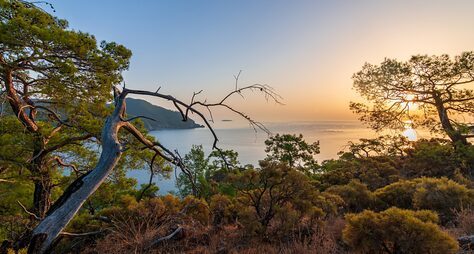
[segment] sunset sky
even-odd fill
[[[382,1],[378,0],[366,1],[278,1],[274,0],[260,1],[249,0],[229,1],[146,1],[90,0],[72,1],[51,1],[56,9],[55,15],[70,21],[71,28],[94,34],[98,40],[117,41],[134,51],[130,69],[124,76],[128,87],[139,89],[155,90],[161,85],[161,92],[174,95],[187,101],[194,91],[204,90],[202,99],[217,100],[234,87],[233,75],[242,70],[241,85],[260,83],[271,85],[284,97],[284,106],[266,102],[258,96],[249,95],[245,101],[238,97],[231,104],[261,121],[292,121],[343,120],[356,118],[348,109],[349,100],[360,100],[352,89],[351,75],[360,69],[364,62],[379,63],[386,57],[406,60],[413,54],[456,54],[474,49],[474,1],[442,1],[426,0]],[[221,118],[237,118],[217,113]],[[152,98],[152,103],[160,103]]]

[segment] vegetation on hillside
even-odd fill
[[[357,253],[454,253],[474,247],[474,147],[470,142],[472,126],[466,120],[474,111],[474,92],[467,84],[472,85],[474,74],[474,52],[466,52],[452,59],[447,56],[415,56],[406,62],[387,59],[380,66],[367,64],[354,77],[354,87],[368,100],[368,104],[352,103],[351,108],[374,129],[396,128],[406,121],[438,131],[446,137],[410,141],[400,136],[387,136],[350,142],[337,159],[319,162],[314,159],[320,151],[319,142],[308,143],[301,134],[275,134],[265,141],[267,155],[256,165],[241,165],[237,151],[219,149],[212,126],[200,110],[223,107],[244,118],[254,127],[266,131],[265,127],[226,103],[227,98],[249,90],[259,92],[278,102],[279,96],[266,85],[238,86],[218,103],[197,101],[195,92],[189,105],[171,95],[117,87],[122,80],[122,71],[128,68],[131,52],[123,46],[112,42],[97,43],[93,35],[69,29],[65,20],[57,19],[31,3],[18,0],[0,0],[0,98],[8,104],[0,116],[0,253],[28,252],[33,253]],[[172,102],[185,121],[190,113],[199,116],[214,137],[214,150],[207,155],[201,146],[195,146],[185,155],[170,151],[148,135],[140,115],[126,115],[127,94],[151,96]],[[167,176],[173,166],[178,167],[177,194],[158,195],[159,188],[152,179],[155,175]],[[136,180],[126,176],[129,170],[148,168],[151,176],[148,184],[137,186]],[[421,111],[413,115],[413,102]]]

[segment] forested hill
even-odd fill
[[[127,114],[132,117],[137,115],[149,117],[157,121],[153,121],[148,119],[141,118],[148,130],[171,129],[184,129],[199,128],[203,126],[196,123],[191,119],[186,120],[188,121],[183,121],[180,113],[176,111],[169,110],[159,106],[154,105],[144,100],[138,99],[128,98],[126,99],[127,107]]]

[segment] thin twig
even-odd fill
[[[37,221],[41,220],[35,213],[28,211],[26,207],[18,200],[17,201],[17,202],[21,207],[24,211],[26,213],[32,217],[36,220],[39,220]]]

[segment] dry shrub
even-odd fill
[[[456,212],[456,219],[458,227],[464,235],[470,235],[474,234],[474,210],[470,209],[461,209],[460,211]]]
[[[287,231],[288,237],[282,242],[280,236],[271,234],[266,237],[257,237],[247,232],[239,223],[232,222],[230,209],[232,205],[228,200],[221,198],[212,201],[210,206],[219,210],[212,214],[204,201],[191,197],[181,200],[175,198],[171,196],[159,197],[137,203],[130,199],[124,200],[123,208],[108,209],[104,214],[113,220],[112,232],[100,239],[96,243],[83,253],[112,253],[116,254],[125,253],[259,253],[344,253],[340,245],[344,220],[340,218],[331,218],[326,220],[318,219],[316,224],[307,216],[302,218],[299,214],[294,215],[296,222],[293,226],[283,223],[284,217],[279,217],[275,220],[276,228],[292,229]],[[183,228],[183,233],[178,237],[161,243],[153,248],[148,248],[153,240],[168,235],[179,226]],[[211,218],[221,223],[209,224]],[[212,217],[218,215],[218,219]]]
[[[245,253],[250,254],[275,253],[332,254],[347,253],[340,244],[342,243],[342,230],[344,226],[344,220],[341,218],[332,218],[314,227],[312,236],[301,241],[296,238],[286,242],[270,241],[252,235],[246,234],[244,229],[236,225],[225,225],[216,230],[216,228],[209,227],[199,230],[190,231],[186,234],[186,238],[177,243],[171,242],[165,247],[158,250],[163,253]]]
[[[14,242],[18,241],[27,230],[33,226],[30,220],[24,216],[18,215],[5,215],[0,217],[0,236],[4,236],[8,241]],[[5,239],[0,239],[3,240]]]
[[[447,229],[452,236],[457,237],[469,235],[473,235],[474,233],[474,209],[470,208],[462,208],[464,209],[460,209],[453,212],[455,215],[455,225],[452,227]]]
[[[321,227],[317,228],[311,239],[311,247],[319,251],[318,253],[326,253],[330,254],[335,253],[344,253],[343,247],[342,232],[345,225],[345,220],[340,217],[332,217],[325,221]]]
[[[84,253],[148,253],[159,252],[166,250],[165,252],[173,252],[178,251],[173,243],[174,240],[165,241],[159,245],[159,248],[154,250],[150,247],[156,239],[169,235],[180,225],[182,225],[183,231],[176,238],[178,239],[183,238],[185,234],[191,236],[198,234],[193,231],[202,232],[206,232],[205,225],[209,220],[209,212],[206,204],[202,201],[191,197],[182,201],[171,196],[167,196],[159,198],[154,198],[138,203],[129,199],[124,200],[122,208],[111,208],[103,213],[112,220],[111,232],[102,239],[98,240],[95,245]],[[190,247],[197,244],[192,244],[193,238],[186,236],[187,241],[186,245]],[[199,242],[203,239],[195,238],[194,241]]]

